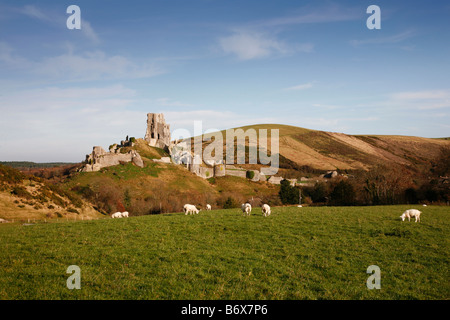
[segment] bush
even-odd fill
[[[21,198],[30,199],[34,198],[33,197],[23,186],[15,186],[12,190],[11,192],[12,194],[17,196]]]
[[[223,205],[223,209],[226,209],[235,208],[239,207],[238,203],[231,197],[228,197],[224,203]]]
[[[247,170],[249,171],[246,171],[246,178],[251,179],[253,179],[254,178],[255,172],[251,170]]]
[[[341,180],[334,188],[330,195],[332,205],[343,206],[354,205],[355,203],[355,192],[352,184],[345,180]]]
[[[289,180],[283,179],[280,184],[281,185],[280,189],[279,194],[280,199],[283,204],[298,204],[299,200],[299,189],[293,186],[292,187]]]

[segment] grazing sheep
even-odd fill
[[[199,212],[199,210],[194,206],[196,205],[186,204],[185,204],[183,208],[183,210],[185,213],[186,216],[189,212],[189,214],[194,214],[192,213],[198,214]]]
[[[211,205],[209,204],[206,205],[206,210],[209,211],[211,210]]]
[[[111,218],[122,218],[122,213],[121,212],[117,212],[113,214],[112,213]]]
[[[126,211],[124,212],[122,212],[122,217],[129,217],[129,213]]]
[[[408,209],[410,210],[406,210],[400,217],[403,222],[407,217],[409,222],[411,217],[415,217],[415,222],[420,222],[420,216],[421,212],[419,210],[415,209]]]
[[[271,213],[271,209],[269,205],[265,204],[263,204],[262,208],[262,212],[265,217],[269,216]]]
[[[241,206],[242,212],[243,210],[244,215],[250,215],[252,208],[250,204],[248,203],[244,203],[246,204],[242,204]]]

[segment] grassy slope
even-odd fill
[[[94,209],[91,204],[83,200],[75,194],[52,185],[42,179],[26,175],[16,169],[0,165],[0,218],[8,220],[20,220],[35,219],[42,220],[52,218],[89,219],[98,218],[102,215]]]
[[[415,167],[428,164],[430,160],[438,156],[442,147],[450,148],[450,141],[445,139],[436,139],[407,136],[381,135],[348,135],[339,133],[320,131],[285,125],[273,124],[259,124],[235,128],[244,130],[254,129],[258,133],[260,129],[267,129],[269,138],[271,129],[278,129],[280,140],[280,154],[301,166],[306,165],[316,169],[324,170],[345,169],[368,169],[373,166],[380,163],[387,165],[397,164]],[[226,134],[224,129],[221,133],[225,143]]]
[[[263,218],[258,208],[254,208],[254,215],[244,218],[238,209],[210,211],[191,216],[173,214],[78,222],[43,224],[28,226],[14,224],[0,225],[0,240],[5,250],[0,250],[0,299],[448,299],[450,292],[448,279],[449,251],[449,224],[447,207],[428,207],[420,210],[424,211],[421,223],[399,221],[398,217],[407,206],[384,206],[380,207],[313,207],[307,208],[285,207],[274,208],[270,218]],[[74,264],[81,268],[81,290],[66,289],[67,267]],[[369,265],[378,265],[381,270],[381,290],[366,289],[367,269]]]
[[[133,200],[150,198],[157,202],[161,199],[165,200],[169,197],[176,197],[176,201],[180,201],[180,205],[171,211],[182,211],[183,203],[192,203],[203,208],[207,201],[214,206],[217,200],[225,194],[230,195],[240,201],[246,201],[248,197],[262,195],[277,194],[279,189],[273,186],[230,176],[215,179],[215,183],[211,184],[206,180],[190,172],[184,167],[179,165],[154,162],[150,159],[159,158],[163,155],[160,149],[150,147],[141,139],[137,139],[136,148],[139,152],[145,164],[144,168],[139,168],[130,163],[125,165],[121,165],[105,168],[98,172],[78,173],[64,185],[68,190],[76,186],[90,186],[95,192],[109,185],[119,189],[122,196],[127,189]]]

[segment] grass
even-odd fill
[[[186,216],[182,213],[90,221],[64,222],[31,225],[7,224],[0,225],[0,241],[3,247],[0,251],[0,299],[284,299],[449,299],[450,287],[448,279],[449,249],[449,207],[423,207],[422,223],[400,222],[398,218],[407,206],[385,206],[380,207],[274,207],[270,217],[264,219],[259,208],[254,208],[252,217],[243,217],[239,209],[201,211],[199,215]],[[69,290],[66,286],[68,265],[78,265],[81,269],[81,290]],[[381,290],[367,290],[367,269],[372,264],[381,268]]]

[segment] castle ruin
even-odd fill
[[[170,125],[166,124],[163,113],[147,113],[147,128],[144,140],[148,142],[150,146],[157,147],[168,151],[171,141]]]

